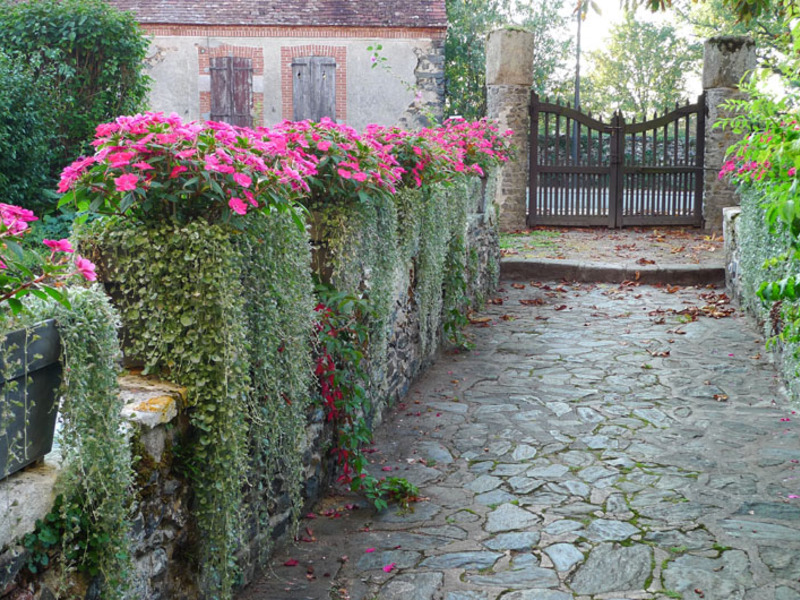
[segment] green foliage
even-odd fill
[[[685,99],[687,74],[698,72],[702,51],[700,43],[689,44],[672,25],[658,25],[636,20],[634,13],[627,13],[625,21],[612,27],[610,37],[605,48],[588,54],[590,66],[584,81],[585,87],[582,91],[581,105],[595,114],[607,115],[619,108],[627,118],[647,116],[673,109],[676,103]]]
[[[731,12],[738,21],[746,23],[759,18],[764,17],[772,13],[785,14],[790,8],[795,6],[797,0],[722,0],[722,6]],[[623,5],[628,9],[642,5],[653,11],[662,11],[673,5],[672,0],[623,0]]]
[[[53,545],[53,538],[58,536],[63,574],[74,569],[92,576],[100,576],[103,583],[103,597],[110,599],[122,598],[127,586],[130,573],[129,533],[130,489],[132,480],[131,457],[127,438],[123,430],[122,403],[117,386],[119,347],[117,336],[118,317],[104,293],[96,287],[85,289],[72,289],[70,294],[71,310],[57,304],[51,309],[57,321],[62,342],[62,358],[63,364],[61,414],[62,425],[60,441],[64,466],[58,480],[59,499],[45,520],[25,543],[34,547],[40,565],[43,556]]]
[[[534,88],[541,93],[554,93],[563,88],[563,83],[558,78],[566,63],[571,44],[567,19],[561,15],[564,0],[549,2],[531,3],[515,0],[447,0],[446,5],[449,24],[445,47],[446,103],[446,114],[460,115],[469,120],[480,118],[486,115],[485,62],[485,40],[490,32],[512,22],[533,33],[535,37],[534,52]]]
[[[269,514],[278,494],[288,493],[296,516],[301,507],[300,486],[302,481],[300,444],[303,438],[310,372],[308,332],[311,324],[309,258],[305,234],[296,227],[290,215],[277,213],[268,218],[255,213],[249,217],[245,231],[200,220],[183,225],[168,221],[145,227],[122,221],[99,222],[84,232],[85,244],[101,251],[111,288],[117,290],[125,331],[126,358],[142,361],[146,372],[154,373],[187,387],[193,436],[183,456],[190,461],[184,468],[192,478],[195,495],[193,510],[200,532],[201,584],[211,597],[229,597],[238,572],[235,560],[245,520],[259,530],[268,530]],[[251,513],[244,512],[244,496],[248,496]]]
[[[3,202],[17,205],[39,212],[45,206],[52,204],[52,200],[43,196],[43,190],[52,186],[54,165],[59,168],[54,159],[53,147],[58,143],[54,131],[55,117],[51,102],[53,80],[51,75],[41,70],[37,73],[27,61],[14,60],[4,53],[0,45],[0,187],[4,192]]]
[[[33,64],[47,73],[53,73],[56,94],[50,97],[50,109],[57,121],[58,151],[53,158],[62,166],[69,160],[89,150],[88,143],[96,125],[122,114],[132,114],[141,109],[147,91],[148,79],[144,73],[144,64],[148,43],[131,14],[120,12],[101,0],[28,0],[21,2],[13,0],[0,0],[0,48],[20,61]]]

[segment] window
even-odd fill
[[[211,92],[211,102],[210,119],[214,121],[222,121],[234,125],[246,127],[251,127],[253,123],[251,114],[252,102],[253,68],[252,59],[238,57],[227,56],[210,58]]]
[[[308,119],[318,121],[324,116],[336,120],[336,62],[333,57],[316,56],[296,57],[292,61],[293,120],[303,120]]]

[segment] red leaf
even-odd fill
[[[297,566],[300,562],[296,559],[288,559],[284,564],[284,566],[289,567]]]

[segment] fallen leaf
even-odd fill
[[[718,394],[714,394],[714,396],[713,397],[715,401],[720,402],[725,402],[728,400],[728,396],[725,394],[720,394],[722,393]]]
[[[284,566],[289,567],[297,566],[300,562],[296,559],[290,559],[286,561],[285,560]]]
[[[650,265],[655,264],[655,261],[653,260],[642,257],[637,260],[636,263],[640,265]]]
[[[534,306],[539,306],[544,304],[546,302],[542,299],[540,298],[537,298],[533,299],[520,299],[519,302],[524,305],[529,306],[536,305]]]
[[[515,317],[510,315],[505,314],[500,317],[501,320],[506,321],[511,321],[515,320]]]
[[[474,325],[477,324],[482,324],[491,322],[492,318],[490,317],[469,317],[469,322]]]
[[[681,286],[675,285],[667,285],[666,288],[667,293],[672,294],[673,294],[681,290]]]
[[[562,305],[554,307],[554,310],[558,311],[562,311],[567,309],[568,308],[567,305]]]
[[[513,283],[512,282],[511,287],[521,290],[526,288],[525,284],[519,283]]]
[[[502,298],[498,297],[497,298],[493,298],[489,300],[489,303],[495,305],[502,305],[504,301],[503,300]]]

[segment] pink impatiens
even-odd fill
[[[483,175],[487,167],[508,159],[508,132],[502,134],[486,120],[472,123],[461,120],[448,120],[444,126],[413,133],[370,125],[363,133],[324,117],[319,123],[286,121],[274,127],[243,128],[217,122],[183,122],[177,114],[146,113],[122,117],[96,128],[95,156],[79,159],[63,171],[58,190],[67,194],[61,204],[72,203],[81,210],[90,205],[99,206],[100,212],[132,214],[141,218],[160,220],[166,218],[219,220],[244,215],[250,206],[262,211],[293,210],[294,202],[368,201],[377,195],[394,193],[399,185],[420,186],[450,179],[459,173]]]

